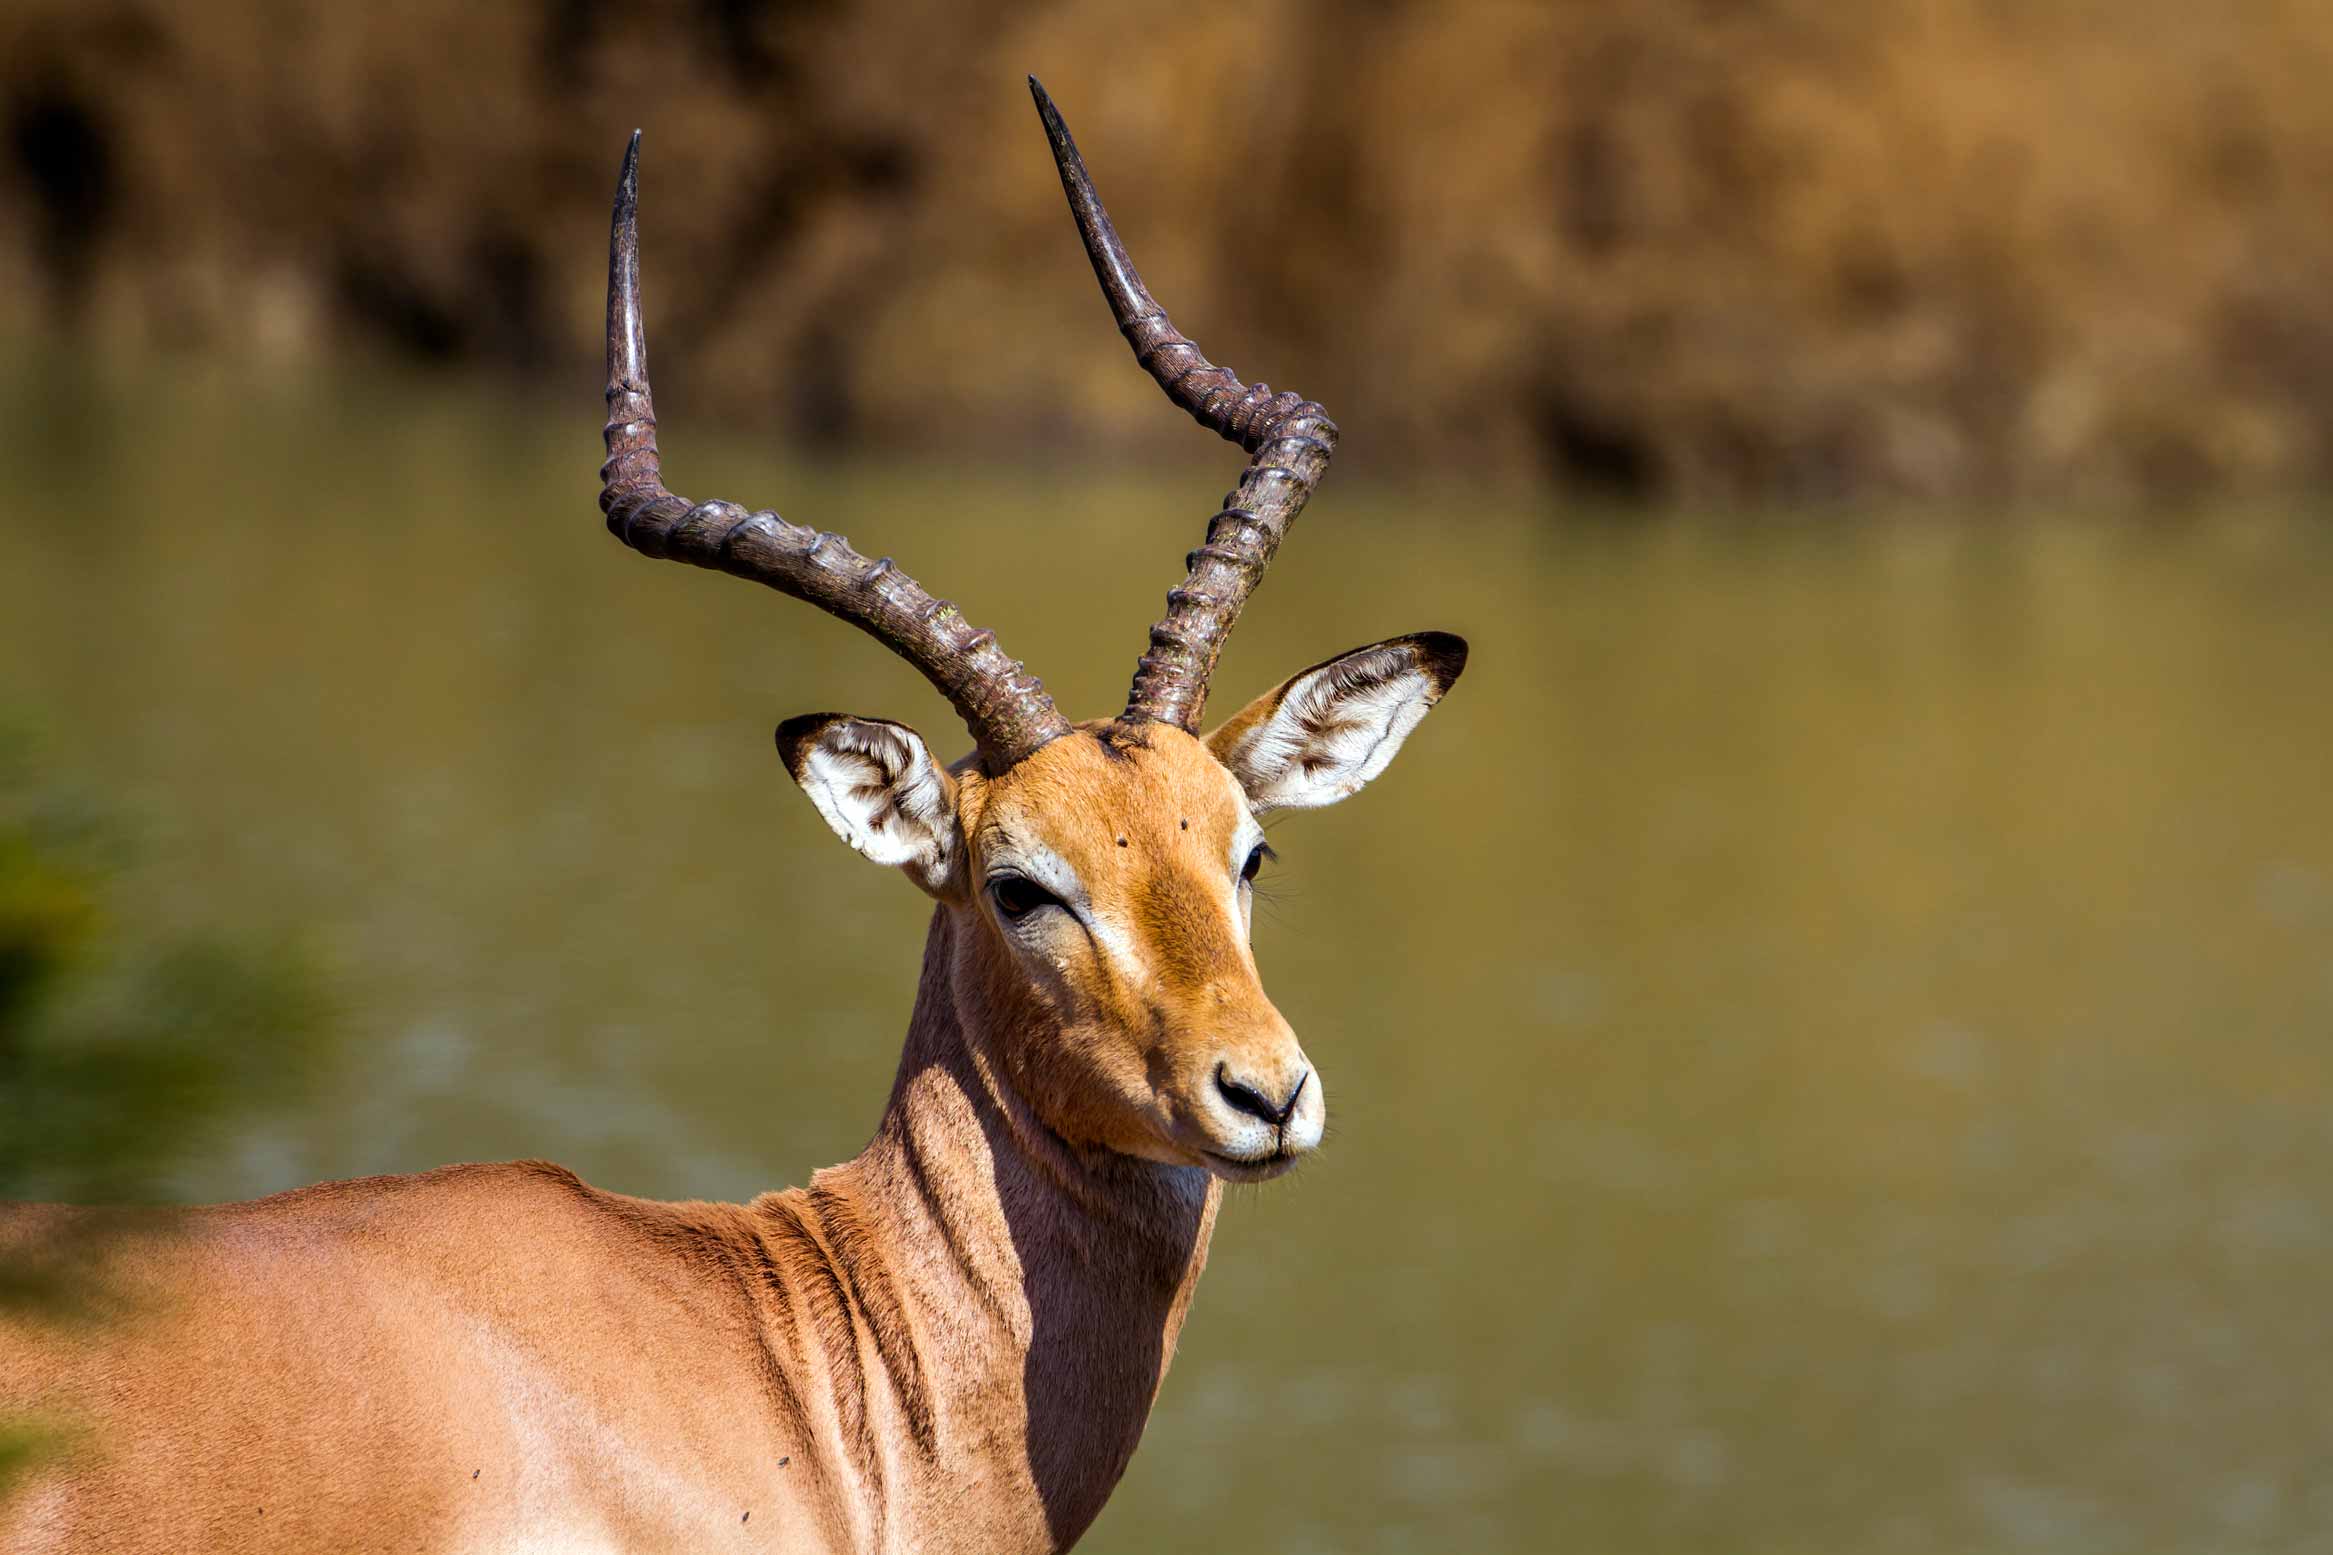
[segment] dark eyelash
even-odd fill
[[[1253,911],[1260,917],[1278,919],[1282,909],[1302,895],[1304,887],[1288,870],[1275,868],[1249,883],[1248,890]]]

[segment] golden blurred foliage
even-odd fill
[[[182,347],[293,360],[371,350],[546,374],[590,404],[608,193],[625,132],[643,125],[646,277],[665,411],[773,421],[794,439],[1020,454],[1058,437],[1186,449],[1192,436],[1122,357],[1079,258],[1019,75],[1034,70],[1055,91],[1152,286],[1215,357],[1323,400],[1363,457],[1439,470],[1528,471],[1648,499],[2176,500],[2321,481],[2333,451],[2333,8],[2306,0],[1870,0],[1575,0],[1543,5],[1190,0],[1180,5],[709,0],[414,0],[392,7],[267,0],[13,0],[0,15],[0,326],[129,353]]]

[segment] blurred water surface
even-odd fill
[[[1340,471],[1298,530],[1223,665],[1221,708],[1346,645],[1429,625],[1473,638],[1469,677],[1369,794],[1284,823],[1257,942],[1269,985],[1330,1079],[1332,1148],[1297,1180],[1233,1196],[1182,1352],[1142,1452],[1088,1547],[1129,1553],[1240,1541],[1280,1551],[2302,1548],[2333,1535],[2333,1219],[2333,530],[2317,515],[2245,513],[2158,527],[1929,521],[1559,524],[1544,498],[1413,493]],[[531,1154],[647,1195],[744,1197],[858,1150],[885,1097],[921,951],[922,898],[836,844],[777,766],[771,725],[827,706],[905,718],[953,746],[947,713],[910,670],[806,606],[624,552],[597,527],[593,395],[534,410],[474,397],[424,403],[401,381],[272,392],[214,378],[69,374],[1,389],[18,454],[0,581],[0,698],[47,730],[56,755],[152,822],[135,910],[154,924],[298,928],[337,966],[349,1037],[321,1091],[187,1176],[190,1197],[248,1196],[320,1178]],[[1074,715],[1114,711],[1144,627],[1237,458],[1193,430],[1188,471],[1170,476],[824,466],[703,433],[671,393],[669,468],[681,489],[775,505],[901,561],[1036,664]]]

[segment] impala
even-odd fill
[[[1319,406],[1217,368],[1172,326],[1131,265],[1054,105],[1030,81],[1088,257],[1135,356],[1178,405],[1252,455],[1151,633],[1119,717],[1074,725],[999,644],[892,564],[770,513],[680,498],[663,486],[645,356],[637,255],[637,133],[624,157],[611,225],[602,509],[629,547],[754,579],[858,625],[922,671],[965,721],[975,750],[946,766],[904,724],[822,712],[777,729],[784,764],[834,832],[935,899],[917,998],[888,1107],[862,1155],[744,1205],[652,1202],[601,1191],[546,1163],[479,1165],[337,1184],[123,1225],[99,1244],[98,1272],[127,1315],[95,1326],[0,1332],[0,1414],[65,1420],[76,1432],[0,1512],[6,1551],[1057,1551],[1077,1541],[1124,1472],[1157,1394],[1204,1262],[1223,1184],[1276,1177],[1319,1146],[1327,1104],[1322,1079],[1261,986],[1249,946],[1250,882],[1267,856],[1258,816],[1341,800],[1378,774],[1464,666],[1463,642],[1432,632],[1361,647],[1303,671],[1202,735],[1209,679],[1226,636],[1328,463],[1338,434]],[[33,1206],[0,1216],[0,1252],[20,1257],[63,1243],[79,1210]]]

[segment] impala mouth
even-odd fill
[[[1298,1162],[1298,1155],[1280,1146],[1267,1154],[1251,1157],[1236,1157],[1212,1150],[1201,1149],[1210,1170],[1225,1180],[1240,1183],[1263,1182],[1284,1174]]]

